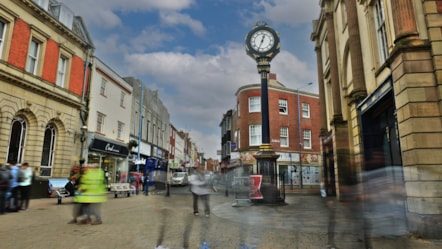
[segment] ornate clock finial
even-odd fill
[[[267,24],[265,21],[261,20],[257,21],[257,22],[255,26],[266,26]]]

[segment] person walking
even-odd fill
[[[19,183],[18,179],[19,171],[19,167],[17,166],[15,161],[10,163],[10,173],[12,177],[10,181],[9,182],[9,191],[11,194],[8,205],[7,211],[13,212],[17,212],[19,211],[19,207],[20,199],[19,201],[20,196],[19,191]]]
[[[145,177],[144,175],[143,184],[143,190],[145,195],[148,196],[149,194],[149,174],[147,171]]]
[[[32,169],[27,162],[24,162],[19,169],[19,173],[21,170],[23,177],[22,181],[18,183],[20,191],[19,191],[21,196],[20,200],[20,207],[18,207],[22,210],[28,210],[29,206],[29,202],[32,183],[33,177],[33,171]]]
[[[80,179],[80,183],[78,187],[78,193],[75,197],[76,202],[89,206],[87,209],[79,219],[77,219],[77,223],[84,224],[90,222],[91,225],[97,225],[102,224],[101,209],[101,204],[107,200],[107,188],[105,184],[104,173],[103,169],[99,168],[97,164],[91,164],[89,165],[85,165],[86,169],[84,173]],[[92,216],[94,218],[92,221]]]
[[[206,180],[204,173],[204,168],[200,166],[201,167],[197,167],[195,172],[189,177],[189,181],[191,185],[191,190],[193,198],[193,211],[195,216],[199,216],[199,210],[198,205],[199,199],[201,199],[204,205],[204,212],[206,217],[210,217],[210,209],[209,198],[211,191],[209,184]]]
[[[0,215],[5,214],[6,204],[6,196],[9,186],[9,182],[12,178],[12,177],[9,170],[4,166],[1,163],[0,165]]]

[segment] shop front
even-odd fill
[[[279,180],[279,186],[283,185],[283,184],[291,189],[296,188],[300,188],[302,184],[302,186],[308,188],[319,188],[321,180],[321,169],[319,166],[319,155],[315,153],[306,153],[302,154],[302,170],[300,167],[299,153],[277,152],[279,158],[277,159]]]
[[[88,145],[87,157],[86,163],[91,164],[97,164],[104,170],[108,184],[112,183],[121,182],[128,182],[128,152],[127,145],[118,141],[108,139],[104,137],[100,136],[96,134],[90,134]]]

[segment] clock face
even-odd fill
[[[269,51],[270,50],[271,50],[274,45],[275,41],[275,39],[272,33],[266,30],[259,30],[252,34],[252,35],[250,39],[250,44],[252,49],[260,53],[264,53]]]

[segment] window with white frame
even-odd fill
[[[37,72],[37,68],[38,58],[40,47],[40,43],[36,40],[32,39],[29,46],[28,55],[26,66],[26,71],[30,73],[35,75]]]
[[[124,127],[124,123],[119,121],[118,120],[117,134],[117,138],[120,139],[122,138],[122,135]]]
[[[106,96],[106,88],[107,80],[103,77],[101,81],[100,90],[100,95]]]
[[[100,133],[103,133],[104,128],[104,124],[106,115],[102,113],[98,112],[97,113],[97,122],[96,131]]]
[[[301,104],[302,110],[302,117],[305,118],[310,118],[310,105],[307,103],[303,103]]]
[[[374,7],[375,16],[375,20],[378,48],[380,58],[379,59],[381,64],[383,64],[387,58],[388,56],[388,49],[387,36],[385,19],[385,15],[383,3],[383,0],[376,0]]]
[[[4,45],[5,38],[6,34],[6,28],[7,26],[5,22],[1,20],[0,21],[0,58],[2,57],[2,53]]]
[[[52,174],[52,170],[54,162],[55,149],[56,135],[56,129],[52,124],[51,126],[50,124],[46,126],[42,150],[42,154],[40,168],[40,176],[51,176]]]
[[[289,145],[289,144],[288,127],[280,127],[280,146],[283,147],[288,147]]]
[[[306,149],[311,149],[312,147],[311,134],[311,130],[304,130],[303,133],[303,148]]]
[[[344,0],[341,1],[342,18],[343,23],[343,27],[346,27],[347,23],[347,12],[346,1]]]
[[[321,47],[321,51],[322,57],[323,67],[326,68],[329,66],[330,60],[329,55],[329,51],[328,40],[326,38],[326,34],[325,36]]]
[[[256,112],[260,112],[261,110],[261,101],[260,96],[249,97],[249,113]]]
[[[26,137],[28,125],[25,119],[21,116],[17,116],[13,118],[13,119],[11,124],[9,142],[7,159],[7,163],[13,163],[11,162],[19,163],[23,162]]]
[[[249,145],[252,146],[257,146],[261,145],[262,141],[261,136],[261,125],[250,125],[249,128]]]
[[[282,114],[288,114],[288,108],[287,110],[288,106],[287,101],[286,99],[279,99],[279,113]]]
[[[240,117],[240,105],[241,104],[237,103],[237,117]]]
[[[122,91],[121,90],[120,101],[120,107],[125,107],[125,102],[124,104],[125,100],[125,96],[126,94]]]
[[[63,56],[60,56],[59,58],[57,72],[56,85],[60,87],[64,87],[66,85],[64,84],[65,80],[66,68],[67,58]]]

